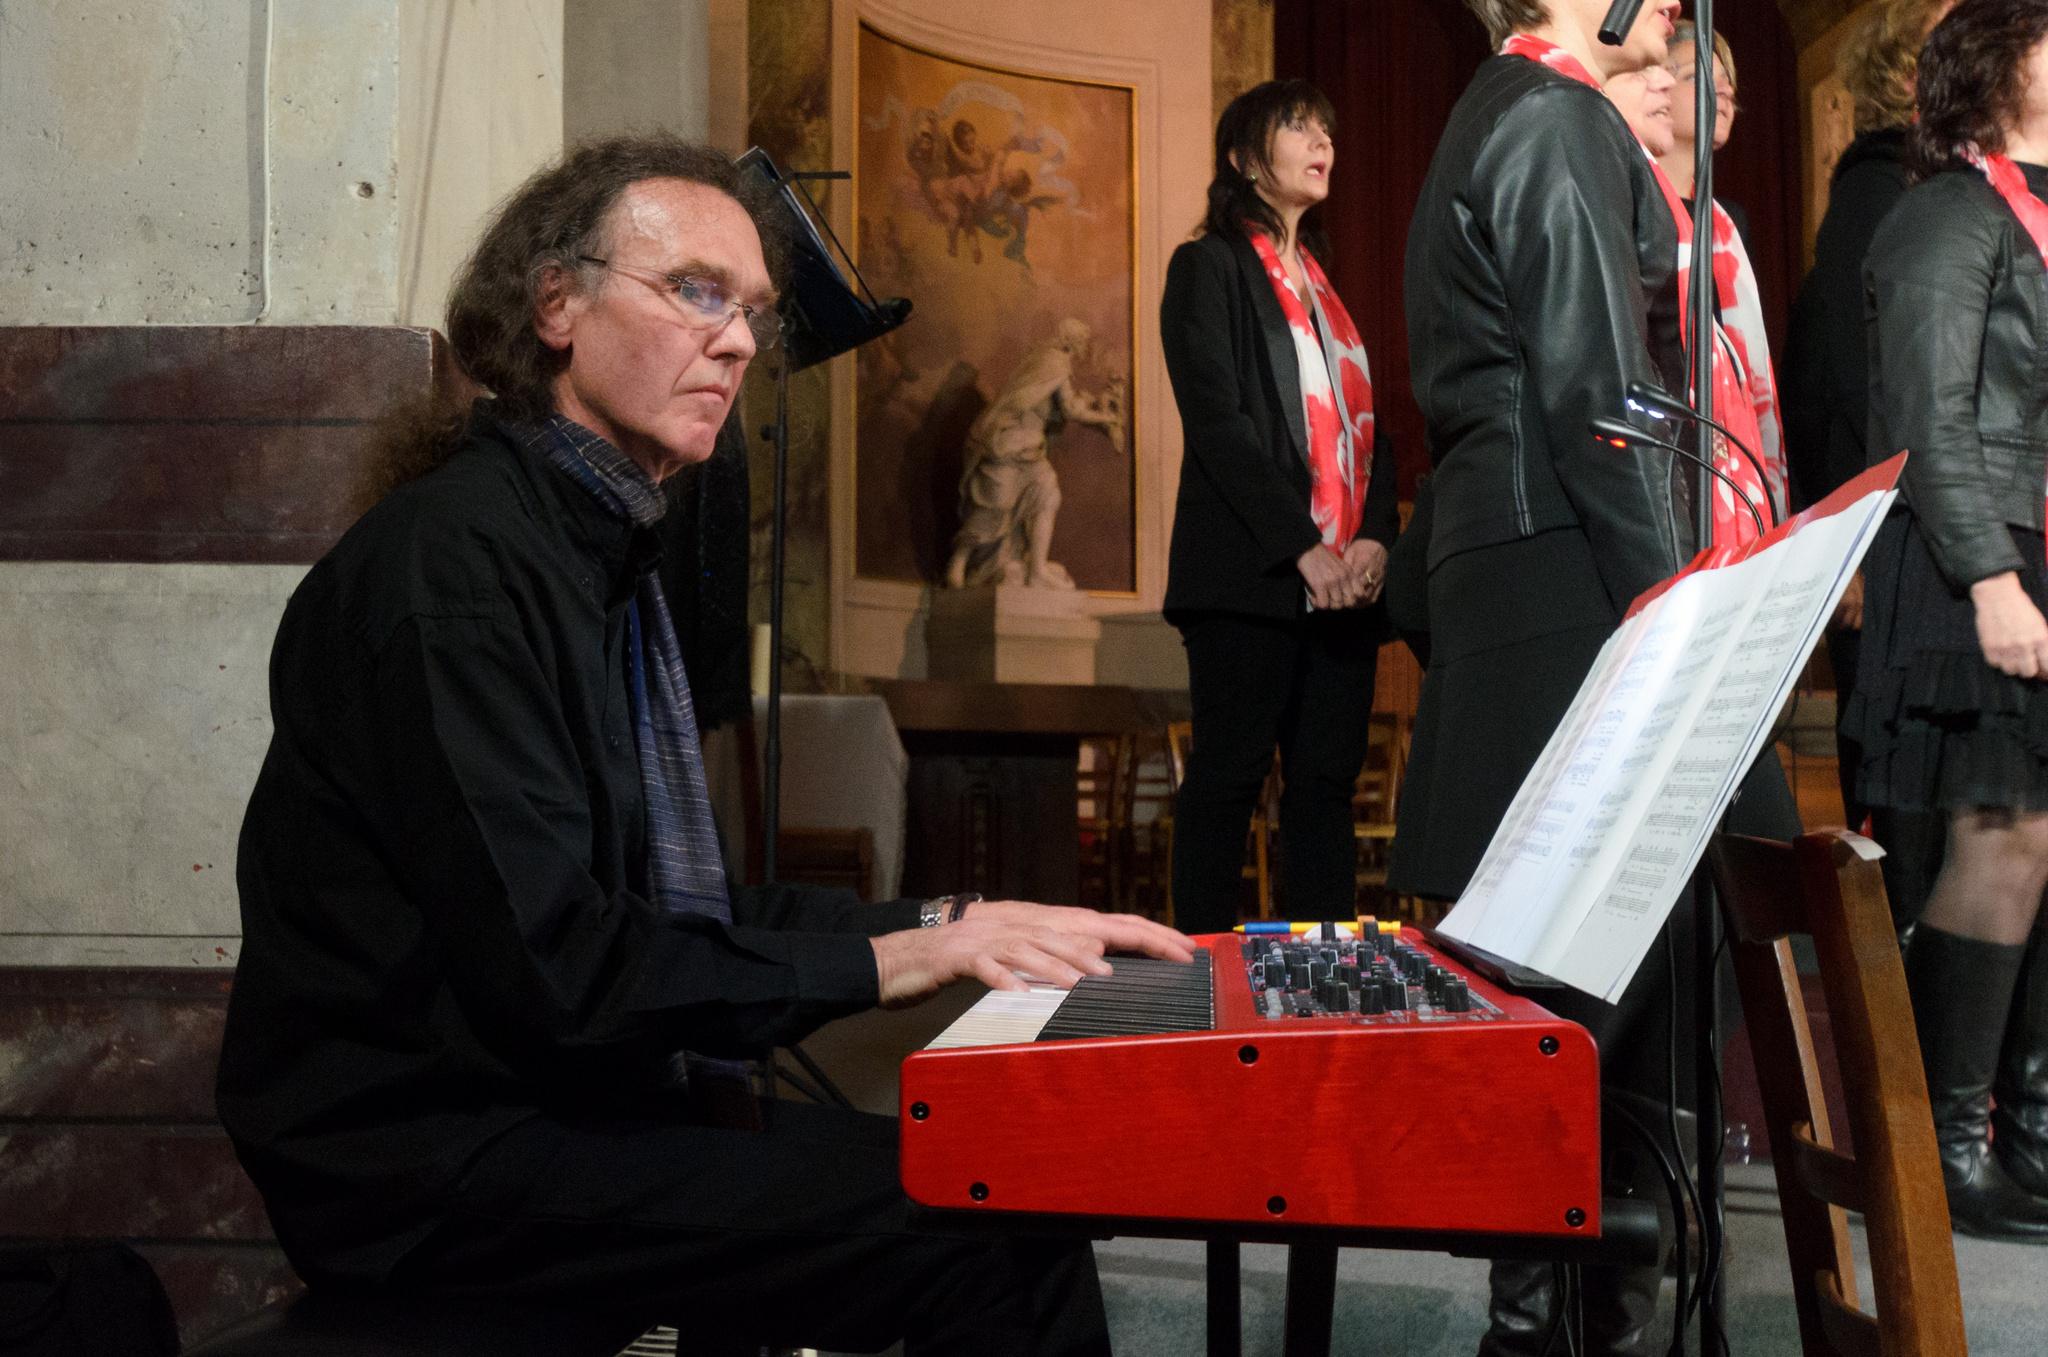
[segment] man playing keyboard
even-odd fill
[[[712,826],[687,679],[655,574],[661,479],[709,454],[750,360],[779,330],[760,203],[723,155],[656,135],[585,145],[517,191],[489,226],[450,298],[447,329],[462,369],[490,393],[465,418],[397,422],[393,455],[420,473],[369,511],[300,585],[279,628],[271,668],[274,736],[242,828],[238,873],[245,934],[223,1048],[218,1107],[294,1266],[311,1286],[549,1302],[635,1315],[680,1328],[692,1353],[803,1345],[869,1352],[903,1339],[910,1354],[1106,1354],[1101,1295],[1086,1243],[953,1237],[917,1228],[899,1184],[894,1120],[795,1103],[759,1104],[746,1061],[866,1007],[911,1005],[962,978],[1021,992],[1020,971],[1060,986],[1107,970],[1106,950],[1189,960],[1188,939],[1140,918],[963,897],[864,906],[843,890],[730,887]]]

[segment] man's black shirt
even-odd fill
[[[537,461],[481,415],[452,461],[373,508],[308,575],[286,609],[271,661],[272,741],[243,823],[237,872],[245,933],[219,1071],[219,1111],[293,1258],[328,1274],[380,1277],[427,1232],[478,1149],[525,1118],[674,1115],[667,1057],[681,1048],[724,1057],[754,1055],[877,1002],[877,974],[867,935],[916,925],[915,904],[863,906],[850,893],[801,888],[733,891],[734,922],[662,915],[645,899],[644,807],[626,686],[626,607],[661,555],[654,532],[615,521],[569,478]]]

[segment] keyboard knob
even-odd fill
[[[1453,979],[1446,983],[1443,1006],[1447,1011],[1457,1013],[1469,1012],[1472,1008],[1468,987],[1464,981]]]
[[[1406,984],[1397,979],[1387,982],[1381,986],[1385,999],[1386,1011],[1404,1011],[1408,1008]]]
[[[1291,962],[1287,968],[1287,988],[1298,991],[1307,991],[1310,987],[1310,970],[1308,962]]]
[[[1359,1011],[1364,1014],[1382,1014],[1388,1011],[1383,987],[1375,983],[1367,982],[1359,989]]]
[[[1361,970],[1356,964],[1345,963],[1338,966],[1335,977],[1354,990],[1361,985]]]
[[[1278,957],[1269,957],[1264,964],[1264,976],[1266,985],[1272,989],[1286,988],[1288,979],[1288,969],[1286,963]]]

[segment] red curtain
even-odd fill
[[[1337,112],[1337,160],[1322,222],[1333,244],[1332,278],[1358,324],[1372,361],[1376,410],[1397,443],[1404,499],[1428,461],[1409,377],[1402,274],[1409,223],[1435,148],[1453,106],[1490,49],[1483,28],[1459,0],[1275,0],[1275,74],[1312,80],[1329,95]],[[1729,143],[1717,159],[1717,197],[1740,204],[1748,214],[1765,311],[1774,345],[1782,342],[1784,317],[1799,279],[1802,261],[1797,57],[1778,6],[1763,0],[1718,5],[1716,22],[1736,53],[1739,115]]]

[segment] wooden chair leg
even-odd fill
[[[1262,816],[1252,822],[1259,917],[1262,921],[1274,918],[1273,911],[1268,854],[1268,825]]]

